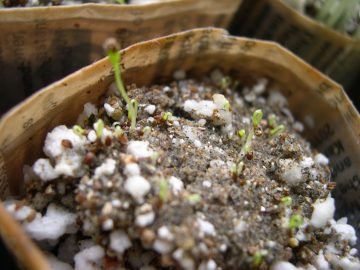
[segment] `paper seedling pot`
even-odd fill
[[[276,41],[284,46],[342,85],[347,89],[353,84],[360,74],[360,41],[325,26],[313,19],[298,12],[290,7],[281,0],[267,0],[257,1],[245,0],[235,18],[231,27],[231,33],[237,35],[249,37]]]
[[[61,6],[0,9],[0,71],[1,90],[0,115],[20,101],[35,91],[99,59],[103,57],[102,42],[109,37],[116,37],[122,48],[138,42],[198,27],[214,26],[226,28],[242,0],[196,0],[163,0],[158,3],[138,5],[88,4],[69,6]]]
[[[172,79],[173,72],[179,69],[184,69],[190,77],[199,77],[217,68],[243,79],[252,74],[269,77],[271,84],[277,86],[287,98],[291,109],[296,118],[306,124],[304,134],[316,148],[330,158],[334,179],[338,184],[335,194],[340,215],[349,215],[353,224],[358,221],[359,202],[360,150],[360,117],[341,87],[288,51],[275,43],[230,36],[223,30],[207,28],[188,31],[133,45],[122,51],[122,75],[126,83],[135,83],[139,86]],[[34,160],[42,155],[42,145],[48,131],[60,124],[74,124],[85,103],[90,102],[97,103],[113,79],[111,64],[106,58],[82,69],[36,93],[6,114],[0,122],[0,141],[1,195],[4,199],[9,193],[22,194],[22,168],[24,164],[32,164]],[[33,265],[43,262],[40,252],[15,222],[0,208],[0,231],[10,249],[33,270]]]

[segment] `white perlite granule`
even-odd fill
[[[181,179],[180,179],[176,177],[172,176],[169,178],[169,182],[171,189],[172,193],[175,195],[177,195],[182,192],[184,188],[184,184]]]
[[[314,161],[315,159],[315,163],[322,165],[328,165],[329,163],[329,159],[324,155],[320,153],[319,153],[315,156]]]
[[[104,108],[108,116],[111,117],[115,110],[115,108],[113,108],[110,104],[106,103],[104,103]]]
[[[116,161],[110,158],[109,158],[105,160],[100,166],[95,169],[95,174],[94,172],[95,177],[100,177],[104,175],[108,175],[107,176],[111,175],[115,172],[116,166]]]
[[[138,158],[148,158],[152,156],[153,155],[153,151],[150,149],[149,148],[149,142],[145,141],[130,141],[128,144],[127,149],[127,153],[132,155]]]
[[[215,227],[209,222],[200,218],[198,218],[196,222],[200,232],[202,238],[205,235],[209,235],[213,236],[216,235]]]
[[[209,260],[205,262],[203,262],[201,263],[198,269],[199,270],[216,270],[217,268],[217,266],[214,260]]]
[[[327,223],[329,221],[332,219],[335,211],[335,206],[334,199],[329,196],[326,200],[323,201],[318,199],[313,205],[314,210],[313,211],[310,222],[312,226],[317,227],[315,228],[320,228],[324,227]]]
[[[294,161],[291,159],[281,159],[279,162],[282,171],[281,176],[281,177],[288,185],[293,186],[297,185],[305,180],[302,175],[301,168],[298,163]]]
[[[357,240],[356,234],[355,230],[351,225],[347,224],[347,218],[345,217],[340,219],[336,222],[337,223],[332,224],[332,228],[337,232],[342,240],[349,241],[351,245],[355,245]]]
[[[97,245],[84,249],[75,255],[74,259],[75,263],[75,270],[85,270],[83,269],[90,270],[96,270],[100,269],[100,265],[102,264],[102,260],[105,254],[104,250],[101,246]]]
[[[156,106],[151,104],[145,107],[145,111],[150,115],[153,115],[156,109]]]
[[[112,232],[110,235],[110,248],[117,252],[121,253],[122,254],[129,248],[132,246],[131,242],[128,236],[125,232],[121,230],[119,230]]]
[[[45,181],[49,181],[57,178],[59,175],[55,170],[51,163],[49,159],[40,158],[34,163],[33,168],[34,173],[42,180]]]
[[[58,157],[64,153],[67,149],[63,147],[62,142],[64,140],[70,141],[72,146],[72,150],[78,150],[82,149],[86,141],[85,137],[75,134],[72,129],[68,129],[65,125],[55,127],[51,132],[47,134],[44,145],[43,150],[46,155],[50,158],[54,159]]]
[[[283,261],[279,261],[275,263],[271,266],[270,270],[298,270],[298,268],[289,262]]]
[[[55,240],[57,239],[66,233],[75,233],[77,229],[76,222],[76,215],[54,204],[50,204],[45,215],[42,217],[38,215],[33,221],[24,225],[25,230],[32,238],[40,241],[41,240],[49,239],[50,240]]]
[[[151,187],[149,183],[144,177],[140,176],[132,176],[128,178],[127,179],[124,185],[125,190],[133,197],[136,199],[141,201],[146,194],[150,191]]]

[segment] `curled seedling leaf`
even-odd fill
[[[263,256],[261,252],[256,252],[254,256],[253,257],[253,263],[255,267],[259,267],[263,261]]]
[[[94,125],[95,125],[95,131],[98,138],[101,138],[103,133],[104,125],[104,124],[103,120],[99,119],[98,119]]]
[[[219,84],[221,85],[219,86],[223,89],[226,89],[231,85],[232,81],[230,77],[226,76],[224,77],[222,77]]]
[[[276,117],[274,114],[270,114],[268,117],[268,123],[271,128],[273,128],[277,126],[277,122]]]
[[[291,206],[292,202],[292,198],[289,196],[284,196],[286,197],[282,197],[281,200],[280,199],[282,205],[287,206]]]
[[[240,139],[241,139],[245,138],[246,132],[244,129],[240,129],[238,132],[238,135]]]
[[[241,161],[237,164],[233,164],[231,168],[231,171],[232,175],[236,176],[240,176],[243,171],[244,167],[244,163],[245,162]]]
[[[262,110],[259,109],[257,110],[253,113],[252,119],[253,127],[256,128],[259,124],[262,119],[263,115],[263,114]]]
[[[119,137],[123,135],[124,133],[123,129],[122,129],[119,125],[115,127],[115,136]]]
[[[79,136],[83,136],[85,132],[85,131],[82,127],[78,125],[74,125],[72,129],[74,133],[78,135]]]
[[[286,129],[284,125],[280,125],[270,130],[270,135],[273,137],[275,137],[285,131],[285,129]]]
[[[150,133],[151,131],[151,127],[149,126],[145,126],[142,130],[143,135],[146,135]]]
[[[162,179],[159,184],[159,197],[162,202],[163,202],[167,201],[170,195],[170,191],[168,183],[165,179]]]
[[[201,200],[201,196],[198,194],[190,194],[185,198],[192,204],[196,204],[200,202]]]
[[[173,117],[171,112],[165,112],[162,117],[163,120],[167,122],[169,122],[167,121],[171,122]]]
[[[226,111],[230,111],[231,105],[230,107],[230,102],[226,99],[224,103],[223,109]]]
[[[291,216],[289,220],[289,224],[288,225],[289,229],[295,229],[299,227],[303,224],[303,219],[300,214],[295,214]]]

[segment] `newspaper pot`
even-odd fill
[[[191,77],[202,76],[216,67],[236,75],[256,74],[267,77],[281,89],[287,89],[283,93],[288,99],[289,105],[297,119],[307,124],[304,134],[313,145],[329,157],[333,168],[333,179],[338,185],[336,194],[339,214],[351,216],[353,225],[359,218],[353,214],[358,210],[360,163],[359,148],[360,118],[341,87],[285,49],[274,43],[230,36],[223,30],[207,28],[188,31],[133,45],[122,51],[123,77],[127,83],[135,83],[140,86],[170,79],[176,69],[185,69]],[[24,164],[31,164],[41,155],[43,141],[48,131],[60,124],[73,124],[86,102],[97,103],[113,79],[112,69],[108,59],[103,59],[82,69],[36,93],[6,114],[0,122],[0,173],[0,188],[2,199],[9,194],[21,194],[23,182],[21,169]],[[46,262],[38,249],[4,210],[0,203],[0,232],[6,243],[24,265],[31,269],[45,269]]]
[[[243,3],[233,21],[231,28],[232,34],[262,39],[271,40],[278,42],[342,85],[348,90],[360,74],[360,41],[329,28],[314,20],[298,12],[286,4],[281,0],[270,0],[254,1],[246,0]]]
[[[123,48],[134,43],[169,34],[198,27],[214,26],[226,28],[242,0],[226,0],[222,1],[210,0],[165,0],[158,3],[138,5],[88,4],[69,6],[57,6],[26,8],[0,9],[0,30],[2,37],[0,44],[0,74],[2,98],[0,102],[0,114],[35,91],[103,57],[102,43],[108,37],[116,37]]]

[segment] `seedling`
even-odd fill
[[[98,138],[101,138],[103,133],[104,125],[104,124],[103,120],[100,119],[99,118],[95,124],[94,123],[95,127],[95,131]]]
[[[196,204],[201,201],[201,196],[198,194],[189,194],[186,198],[190,203],[195,204]]]
[[[284,125],[280,125],[270,130],[270,135],[273,137],[275,137],[285,131],[285,129],[286,129]]]
[[[222,78],[221,78],[220,82],[220,86],[222,89],[226,89],[231,85],[231,81],[232,82],[230,77],[226,76]]]
[[[231,170],[232,174],[237,176],[241,175],[242,172],[244,168],[244,163],[245,162],[241,161],[237,164],[233,164],[231,168]]]
[[[262,256],[261,252],[256,252],[254,256],[253,257],[253,263],[255,267],[259,267],[261,264],[263,260],[263,254]]]
[[[115,135],[118,137],[122,136],[124,133],[124,132],[120,126],[119,125],[115,127]]]
[[[172,114],[171,112],[165,112],[162,117],[163,120],[167,122],[170,121],[168,122],[172,121],[172,117],[173,119]]]
[[[245,138],[246,132],[244,129],[240,129],[238,132],[238,135],[242,141],[243,138]]]
[[[263,114],[262,110],[257,110],[253,113],[252,120],[252,127],[249,132],[247,136],[246,141],[241,150],[240,157],[241,158],[248,154],[252,151],[252,143],[253,137],[255,133],[255,129],[258,127],[261,120],[263,116]]]
[[[78,135],[78,136],[82,136],[83,135],[85,131],[82,127],[78,125],[74,125],[72,129],[74,133]]]
[[[302,216],[298,214],[295,214],[291,216],[289,220],[289,224],[288,225],[289,229],[295,229],[302,225],[303,221]]]
[[[259,124],[262,119],[263,115],[263,114],[262,110],[259,109],[257,110],[253,113],[252,119],[253,125],[254,128],[258,127]]]
[[[282,198],[281,199],[281,204],[285,206],[291,206],[292,202],[292,198],[290,196],[286,196]]]
[[[273,128],[277,126],[276,116],[274,114],[270,114],[268,117],[268,123],[271,128]]]
[[[147,126],[146,126],[142,129],[142,133],[145,135],[149,134],[151,131],[151,127]]]
[[[169,196],[170,195],[168,182],[166,180],[162,179],[159,184],[159,197],[162,202],[164,202],[168,200]]]
[[[114,71],[115,82],[118,90],[120,94],[125,101],[127,105],[128,109],[128,118],[131,122],[131,126],[130,129],[133,130],[135,129],[137,113],[138,105],[137,101],[134,99],[130,99],[127,94],[126,90],[121,77],[120,66],[121,59],[121,55],[119,51],[119,45],[114,38],[108,38],[104,44],[104,48],[113,67]]]
[[[230,107],[230,103],[226,98],[226,101],[224,103],[224,110],[226,111],[230,111],[231,105]]]

